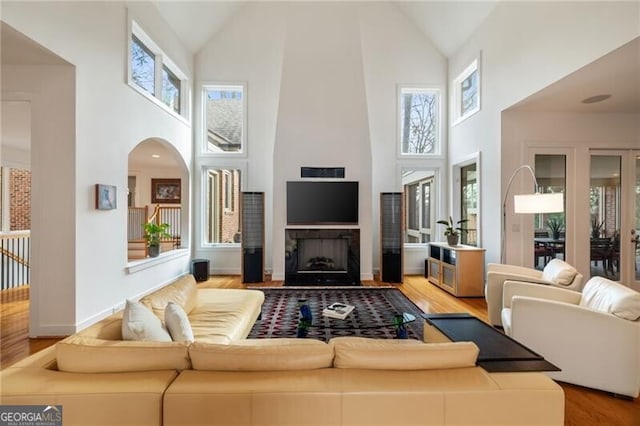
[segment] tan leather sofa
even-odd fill
[[[0,378],[0,404],[62,405],[65,425],[311,425],[504,424],[564,424],[564,395],[562,389],[541,373],[489,373],[475,365],[478,349],[472,342],[426,343],[415,341],[379,340],[348,337],[334,339],[328,343],[305,339],[245,339],[259,313],[262,292],[249,290],[197,289],[192,277],[187,276],[141,300],[159,316],[169,300],[180,303],[188,314],[196,337],[195,343],[121,341],[122,313],[116,314],[3,371]]]

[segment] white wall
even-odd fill
[[[501,133],[501,112],[515,103],[636,37],[640,31],[638,2],[501,2],[462,48],[449,59],[449,81],[453,80],[469,63],[478,52],[482,51],[482,100],[481,111],[450,130],[449,160],[451,164],[475,151],[483,152],[481,187],[482,206],[481,223],[484,237],[482,243],[487,250],[487,261],[498,261],[500,254],[500,225],[502,194],[496,188],[504,188],[511,173],[520,164],[519,159],[507,155]]]
[[[138,142],[151,137],[158,137],[170,142],[180,154],[188,171],[191,161],[191,128],[126,85],[127,31],[127,4],[119,2],[3,2],[2,20],[71,63],[63,83],[41,90],[35,84],[39,70],[30,75],[20,70],[12,75],[11,85],[5,85],[3,71],[3,94],[24,89],[43,99],[40,106],[34,103],[32,113],[33,229],[32,302],[31,335],[57,335],[70,333],[93,322],[121,305],[125,298],[133,298],[187,271],[188,255],[154,266],[132,275],[127,275],[126,200],[128,153]],[[188,76],[192,76],[192,58],[167,28],[154,7],[144,3],[131,2],[128,13],[136,17],[141,26]],[[118,190],[118,210],[100,211],[94,209],[94,187],[95,183],[114,184]],[[57,114],[64,114],[64,119],[58,119]]]
[[[370,279],[379,262],[378,224],[379,192],[401,190],[400,167],[444,167],[445,156],[432,160],[399,160],[397,152],[397,84],[426,85],[442,89],[446,97],[446,60],[394,5],[379,3],[328,3],[322,2],[286,4],[266,2],[246,4],[196,57],[196,112],[201,108],[199,83],[216,82],[246,82],[248,86],[248,154],[240,158],[199,157],[194,172],[194,183],[201,186],[200,168],[206,165],[221,164],[247,168],[242,190],[266,191],[266,234],[267,270],[273,270],[273,279],[283,279],[284,265],[285,181],[299,179],[301,166],[346,167],[346,179],[360,181],[361,274],[363,279]],[[196,223],[196,256],[212,259],[212,271],[237,273],[240,269],[239,248],[206,248],[199,245],[202,223]],[[425,249],[406,261],[418,273],[422,273]],[[203,136],[202,123],[196,120],[196,144],[200,144]],[[446,191],[443,169],[441,193]],[[196,195],[203,191],[197,186]]]

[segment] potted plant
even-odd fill
[[[150,257],[157,257],[160,252],[160,245],[161,239],[165,238],[169,238],[172,236],[166,232],[170,225],[166,223],[158,224],[152,222],[148,222],[143,225],[144,227],[144,237],[147,243],[148,251]]]
[[[591,238],[593,239],[597,239],[601,237],[603,233],[604,229],[604,221],[600,222],[598,222],[596,215],[592,216],[591,225]]]
[[[551,232],[552,236],[553,239],[558,240],[560,237],[560,233],[564,228],[564,224],[562,218],[554,217],[552,217],[547,220],[547,225]]]
[[[446,220],[440,220],[436,222],[446,226],[444,234],[447,238],[448,245],[454,246],[458,244],[459,240],[460,233],[468,231],[461,225],[469,221],[468,219],[464,219],[454,222],[451,216]]]

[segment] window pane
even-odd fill
[[[165,66],[163,66],[162,81],[162,101],[174,111],[180,114],[180,91],[181,81]]]
[[[566,259],[565,236],[566,216],[565,212],[555,213],[535,214],[534,219],[535,232],[534,237],[534,266],[541,270],[552,258]],[[544,193],[566,193],[566,155],[535,155],[535,173],[537,182],[540,186],[539,190]]]
[[[478,208],[478,191],[476,167],[476,163],[461,168],[461,219],[467,219],[465,226],[468,232],[461,234],[461,240],[463,244],[477,246]]]
[[[437,145],[439,142],[439,95],[437,91],[426,89],[401,89],[400,109],[401,151],[402,154],[432,154],[436,152]]]
[[[590,248],[591,276],[606,276],[614,280],[619,280],[619,270],[613,262],[614,255],[617,251],[619,257],[620,241],[620,222],[621,156],[601,156],[593,155],[591,159],[590,204],[590,221],[591,225],[590,236]]]
[[[218,86],[206,88],[206,115],[207,137],[207,152],[242,152],[242,147],[244,116],[244,103],[243,99],[244,95],[242,86]]]
[[[233,169],[208,169],[206,172],[207,181],[206,196],[206,223],[205,242],[210,244],[219,243],[239,243],[240,233],[239,235],[240,219],[237,204],[239,198],[240,186],[240,171]]]
[[[418,191],[418,184],[407,185],[407,193],[408,207],[407,212],[408,228],[412,230],[419,230],[419,212],[418,208],[420,195]]]
[[[421,228],[425,228],[430,229],[431,227],[431,182],[427,182],[422,185],[422,217]]]
[[[132,35],[131,52],[131,76],[133,81],[144,90],[153,95],[155,94],[155,55],[134,35]]]
[[[467,112],[478,108],[479,101],[478,92],[478,71],[476,68],[461,84],[461,116],[464,116]]]

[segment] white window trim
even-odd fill
[[[447,198],[447,190],[443,176],[445,175],[444,166],[435,164],[431,166],[425,165],[407,163],[405,164],[398,164],[396,174],[397,180],[396,187],[399,187],[401,192],[403,191],[402,176],[403,172],[407,170],[427,171],[432,172],[435,183],[432,187],[433,192],[432,196],[433,210],[435,215],[436,221],[445,217]],[[433,234],[436,238],[431,242],[443,241],[443,234],[437,225],[434,224],[435,233]],[[403,242],[405,248],[420,247],[426,248],[429,243],[411,243]]]
[[[127,85],[134,90],[176,118],[190,126],[189,117],[189,100],[188,79],[186,75],[160,48],[147,34],[135,20],[130,19],[127,36],[126,60],[127,66]],[[132,76],[131,51],[133,34],[155,55],[155,94],[149,93],[133,81]],[[162,66],[165,65],[180,81],[180,113],[178,113],[162,101]]]
[[[462,158],[451,166],[451,174],[452,178],[451,183],[452,202],[451,211],[460,216],[461,206],[461,196],[462,192],[461,185],[461,169],[475,163],[476,167],[478,193],[477,208],[478,225],[477,234],[477,247],[482,247],[482,190],[481,152],[477,151]]]
[[[482,90],[481,55],[479,54],[471,62],[452,82],[451,99],[450,103],[451,107],[452,126],[457,125],[481,110],[481,104],[482,98],[481,94]],[[478,79],[478,106],[472,109],[463,114],[461,113],[462,99],[461,101],[462,91],[461,87],[463,81],[467,79],[474,71],[477,71]]]
[[[207,243],[207,221],[206,217],[207,211],[207,191],[204,191],[207,187],[208,174],[209,170],[239,170],[240,174],[239,191],[246,187],[247,177],[247,165],[245,161],[239,162],[211,162],[201,165],[200,170],[200,195],[200,207],[199,224],[200,228],[199,249],[209,249],[213,248],[218,249],[239,248],[242,243]]]
[[[443,121],[443,104],[444,100],[442,87],[435,85],[400,84],[397,86],[396,101],[396,147],[398,159],[406,159],[443,158],[444,130]],[[418,154],[402,152],[402,119],[401,115],[402,107],[402,91],[407,89],[419,92],[433,93],[437,94],[439,99],[438,106],[437,141],[435,149],[433,153]]]
[[[200,114],[201,120],[201,134],[200,157],[227,158],[233,158],[244,159],[248,157],[248,82],[207,82],[201,84],[200,96],[201,102]],[[241,88],[243,95],[243,118],[242,129],[241,148],[239,152],[220,153],[208,151],[207,141],[206,94],[207,90],[219,88]]]

